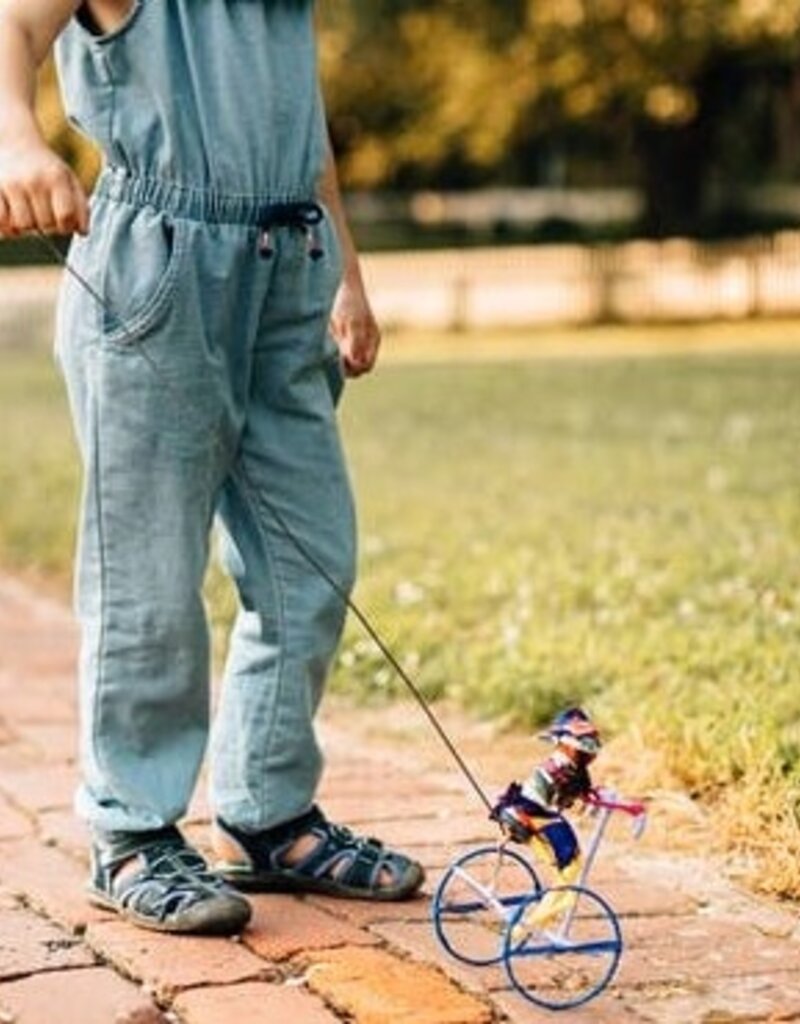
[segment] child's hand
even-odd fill
[[[76,231],[84,234],[88,231],[89,212],[86,194],[75,175],[63,161],[41,141],[24,145],[7,145],[0,148],[0,236],[15,237],[33,231],[68,234]]]
[[[381,340],[380,330],[373,314],[360,277],[346,274],[337,294],[331,316],[332,331],[341,353],[343,366],[348,377],[356,377],[370,371],[376,362]]]

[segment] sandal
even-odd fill
[[[381,901],[404,900],[418,891],[425,877],[421,865],[402,854],[387,849],[376,839],[356,836],[349,829],[330,823],[316,806],[298,818],[274,828],[255,833],[247,833],[220,820],[216,822],[213,844],[217,857],[214,869],[230,883],[242,890],[319,893],[338,897]],[[309,836],[318,839],[310,851],[295,862],[287,862],[286,855],[300,838]]]
[[[140,927],[163,932],[212,935],[232,935],[241,931],[250,919],[251,909],[248,902],[218,876],[210,872],[204,860],[184,839],[177,829],[169,827],[157,831],[142,833],[116,833],[110,846],[92,848],[92,877],[88,887],[89,900],[94,904],[113,911]]]

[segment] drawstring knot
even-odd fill
[[[324,254],[319,235],[318,227],[324,218],[324,211],[318,203],[310,201],[267,204],[259,215],[259,225],[260,231],[258,245],[259,255],[264,259],[271,259],[275,252],[272,240],[272,232],[274,228],[285,227],[302,230],[306,233],[309,257],[314,260],[320,259]]]

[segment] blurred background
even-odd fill
[[[372,291],[384,324],[444,328],[562,322],[788,315],[800,308],[800,132],[799,1],[768,0],[595,0],[506,0],[501,4],[456,0],[346,0],[321,6],[321,53],[331,127],[352,221],[362,251],[385,254],[372,260]],[[43,75],[40,110],[48,137],[90,184],[97,170],[96,153],[64,124],[53,69]],[[36,245],[0,246],[0,262],[41,260],[41,248]],[[450,253],[408,262],[390,254],[444,249]],[[487,245],[501,251],[474,256],[466,250]],[[411,281],[417,293],[413,305],[404,300]]]
[[[755,886],[788,897],[800,896],[800,686],[796,680],[800,634],[800,486],[800,0],[341,0],[321,6],[321,47],[332,134],[372,297],[386,333],[382,370],[349,388],[341,414],[362,520],[359,597],[429,696],[489,720],[500,744],[504,730],[532,730],[566,702],[585,702],[611,741],[606,763],[620,781],[665,799],[688,796],[706,824],[703,840]],[[57,271],[41,267],[42,249],[24,241],[1,247],[0,291],[0,564],[67,596],[79,476],[61,385],[49,354]],[[402,693],[370,642],[352,627],[335,668],[337,690],[360,702],[392,702]],[[97,156],[63,124],[52,67],[43,73],[40,112],[48,137],[91,184]],[[235,602],[221,572],[213,566],[208,581],[209,608],[221,659]]]
[[[351,0],[328,8],[323,45],[332,128],[340,153],[344,180],[349,189],[394,190],[397,204],[372,207],[382,220],[394,215],[419,240],[461,232],[459,240],[571,241],[685,234],[720,237],[796,223],[800,210],[795,184],[800,166],[800,73],[796,64],[798,3],[773,0],[629,0],[540,0],[422,2],[411,0]],[[469,199],[449,193],[488,188],[490,192]],[[407,195],[421,189],[434,191],[431,195]]]

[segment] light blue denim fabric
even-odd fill
[[[151,177],[236,195],[306,198],[314,189],[327,147],[323,107],[318,88],[312,0],[136,0],[130,20],[119,31],[98,39],[73,19],[58,41],[56,55],[67,108],[72,121],[101,145],[109,163],[137,177]]]
[[[327,334],[329,310],[342,273],[338,242],[327,218],[318,228],[323,257],[311,259],[307,234],[299,227],[274,228],[272,259],[258,257],[259,225],[270,202],[312,199],[326,145],[316,82],[310,4],[302,0],[142,0],[124,30],[99,40],[73,23],[60,43],[59,58],[69,108],[103,146],[108,164],[94,196],[90,235],[73,242],[69,261],[104,299],[101,307],[73,277],[65,277],[58,314],[57,353],[64,372],[85,472],[76,584],[82,643],[80,674],[82,783],[76,803],[96,834],[153,829],[177,821],[187,808],[206,747],[209,727],[208,638],[201,589],[215,514],[225,527],[227,559],[242,598],[213,737],[212,798],[218,815],[247,831],[272,826],[304,812],[312,804],[322,765],[312,723],[344,617],[342,602],[289,541],[269,510],[274,507],[309,552],[348,590],[354,573],[354,515],[334,409],[341,380],[337,350]]]

